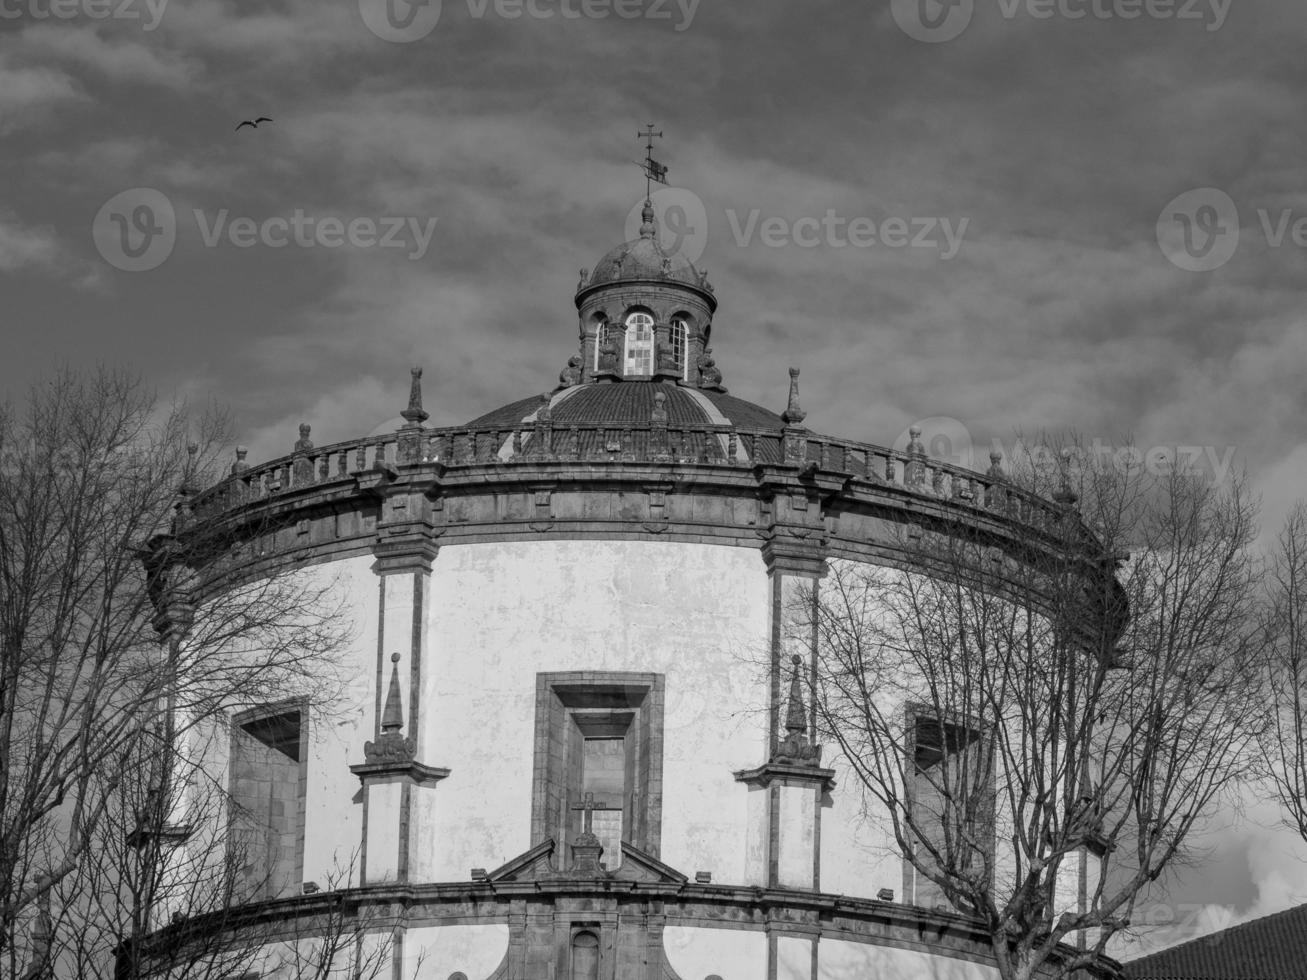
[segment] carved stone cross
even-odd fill
[[[584,796],[583,802],[571,805],[571,810],[584,811],[583,824],[583,833],[592,834],[593,811],[598,810],[609,810],[616,809],[594,801],[594,793],[587,792]]]

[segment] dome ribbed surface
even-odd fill
[[[651,382],[587,383],[554,393],[551,415],[554,425],[606,423],[621,424],[647,424],[651,419],[657,391],[665,394],[669,425],[712,424],[731,424],[738,427],[780,431],[785,424],[779,415],[760,406],[724,393]],[[509,403],[470,422],[469,426],[514,426],[533,416],[540,405],[539,395]],[[703,407],[703,397],[715,408],[720,417],[715,418]]]
[[[583,288],[587,288],[606,283],[625,281],[661,280],[681,283],[703,289],[700,273],[689,260],[679,254],[668,254],[654,237],[640,237],[617,246],[599,260]]]

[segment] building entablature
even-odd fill
[[[384,884],[267,901],[220,913],[181,920],[142,941],[146,957],[152,942],[170,950],[190,942],[210,948],[215,936],[234,945],[305,940],[320,930],[365,923],[368,931],[410,930],[491,923],[508,924],[511,930],[550,919],[639,922],[662,931],[675,928],[742,930],[893,947],[983,965],[993,965],[989,935],[978,920],[956,913],[886,901],[783,888],[740,887],[671,880],[649,881],[563,877],[409,885]]]
[[[1065,543],[1064,521],[1080,521],[1074,510],[1020,490],[993,473],[984,475],[914,454],[804,432],[804,457],[781,459],[779,433],[719,426],[677,427],[666,448],[656,443],[657,427],[605,425],[552,432],[550,448],[531,450],[539,428],[456,427],[424,431],[418,450],[405,459],[399,434],[350,441],[243,468],[192,501],[190,523],[177,531],[245,543],[250,564],[322,560],[343,552],[420,553],[429,561],[439,545],[542,537],[653,537],[785,550],[785,544],[820,545],[821,554],[881,561],[928,528],[968,527],[976,538],[1014,555],[1043,540],[1050,547]]]

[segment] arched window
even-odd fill
[[[671,333],[671,342],[674,361],[677,370],[683,380],[688,381],[689,324],[684,318],[673,319]]]
[[[654,321],[650,315],[643,313],[633,313],[626,319],[624,374],[628,376],[651,376],[653,371]]]
[[[599,940],[592,932],[580,932],[573,938],[572,949],[571,980],[598,980],[599,974]]]
[[[608,331],[608,324],[606,320],[600,319],[597,323],[594,350],[594,363],[593,368],[597,371],[600,366],[600,350],[607,341]]]

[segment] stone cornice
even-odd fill
[[[809,783],[819,787],[827,793],[835,787],[835,773],[834,769],[780,762],[770,762],[756,768],[734,772],[735,781],[753,786],[766,787],[774,782],[791,783]]]
[[[400,779],[408,780],[417,785],[437,782],[446,778],[451,774],[451,769],[429,766],[410,760],[367,762],[350,766],[350,771],[357,776],[363,784]]]
[[[993,962],[989,935],[979,921],[963,915],[890,902],[800,890],[663,881],[561,878],[520,881],[477,881],[428,884],[385,884],[267,901],[180,922],[142,940],[146,956],[152,940],[174,948],[177,942],[205,942],[218,935],[235,944],[251,933],[261,942],[310,934],[313,922],[342,915],[348,920],[367,920],[371,927],[402,924],[410,927],[473,922],[505,922],[531,907],[560,908],[573,903],[588,910],[607,905],[630,913],[655,909],[668,925],[810,933],[832,939],[911,949],[979,963]],[[1109,959],[1100,975],[1105,979],[1119,975],[1119,966]]]

